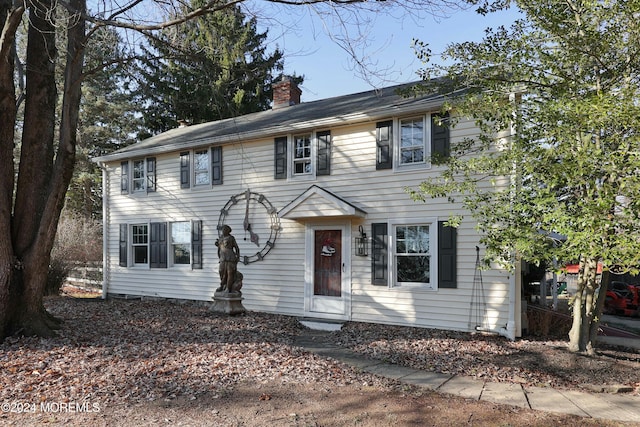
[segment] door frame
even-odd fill
[[[304,297],[304,310],[305,316],[325,319],[342,320],[350,320],[351,315],[351,223],[348,219],[338,221],[316,223],[307,223],[305,227],[305,264]],[[344,265],[341,280],[341,291],[342,313],[338,313],[318,311],[313,311],[315,259],[314,254],[315,230],[341,230],[342,236],[342,250],[341,257]]]

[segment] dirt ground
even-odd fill
[[[114,402],[104,406],[98,405],[91,413],[71,410],[45,411],[38,409],[32,413],[4,413],[0,415],[0,424],[10,426],[162,426],[325,426],[329,427],[354,426],[368,427],[389,426],[531,426],[596,427],[631,426],[635,424],[581,418],[576,416],[554,414],[446,396],[410,387],[389,387],[356,385],[336,386],[325,386],[318,384],[283,383],[276,380],[258,384],[247,382],[240,383],[225,393],[213,395],[209,394],[193,399],[182,397],[140,403]]]
[[[295,345],[295,337],[304,331],[295,318],[257,313],[231,317],[212,314],[206,306],[158,301],[87,301],[66,297],[47,299],[48,310],[65,321],[59,336],[51,339],[11,337],[0,344],[0,425],[19,426],[160,426],[471,426],[630,426],[638,424],[615,422],[548,413],[443,395],[363,372],[336,361],[312,354]],[[481,359],[463,356],[475,353],[476,346],[497,357],[486,361],[486,374],[512,381],[513,354],[506,366],[496,366],[497,360],[510,359],[509,353],[521,354],[531,360],[530,348],[524,352],[503,339],[451,338],[441,333],[405,328],[355,324],[336,334],[336,341],[355,350],[378,349],[368,357],[388,357],[388,347],[403,355],[398,362],[408,364],[426,360],[437,361],[437,371],[452,369],[445,361],[454,358],[456,369],[480,372]],[[529,372],[521,367],[513,371],[532,382],[553,381],[554,371],[533,370]],[[633,354],[628,354],[633,359],[622,364],[616,382],[632,376],[640,367]],[[574,372],[560,383],[579,388],[575,382],[585,377]],[[606,353],[598,363],[610,369],[623,353],[617,352],[615,360],[608,362]],[[560,356],[557,345],[547,346]],[[594,372],[595,362],[586,369]],[[416,353],[408,357],[410,348]]]

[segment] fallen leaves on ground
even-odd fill
[[[46,299],[47,310],[63,320],[63,327],[55,338],[10,337],[0,344],[0,402],[49,403],[76,405],[98,405],[103,417],[106,407],[114,414],[141,414],[151,404],[174,410],[192,408],[194,403],[222,401],[236,392],[239,386],[249,384],[258,392],[254,401],[279,405],[271,386],[310,389],[318,396],[329,396],[333,389],[355,390],[364,394],[374,389],[403,394],[405,389],[399,382],[368,374],[329,358],[317,356],[294,344],[297,336],[306,332],[295,317],[251,312],[237,316],[214,313],[204,303],[143,300],[110,300],[51,297]],[[569,353],[562,341],[522,340],[511,342],[501,337],[362,323],[347,323],[342,330],[324,336],[334,344],[348,348],[364,356],[431,371],[469,375],[489,381],[508,381],[522,384],[580,389],[584,383],[625,384],[639,390],[640,357],[623,349],[604,349],[596,358]],[[57,419],[69,422],[68,418],[47,418],[53,414],[39,414],[38,422],[54,424]],[[208,416],[222,416],[224,409],[213,409],[207,404]],[[0,415],[0,421],[21,423],[5,413]],[[226,420],[219,425],[253,425]],[[151,421],[136,418],[136,423],[154,425]],[[282,425],[297,425],[288,418]],[[79,426],[88,420],[76,417]]]

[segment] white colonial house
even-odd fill
[[[103,168],[104,204],[104,296],[136,296],[211,301],[220,283],[216,242],[224,225],[229,225],[240,248],[241,260],[237,268],[244,276],[242,291],[244,307],[248,310],[327,320],[371,322],[464,331],[491,331],[513,339],[521,334],[520,277],[499,269],[478,272],[476,265],[479,238],[472,218],[466,215],[458,228],[445,227],[444,222],[462,209],[443,198],[419,202],[412,201],[404,188],[416,186],[427,177],[437,175],[440,168],[429,163],[432,154],[448,155],[449,144],[478,132],[470,120],[450,129],[435,118],[443,102],[442,96],[402,97],[398,92],[399,86],[310,102],[300,102],[300,89],[286,78],[275,86],[272,110],[171,130],[94,160]]]

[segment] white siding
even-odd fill
[[[439,173],[436,167],[403,172],[376,169],[375,122],[330,129],[333,138],[331,175],[308,179],[274,180],[274,139],[239,142],[223,146],[223,184],[204,188],[180,189],[179,152],[157,156],[157,191],[153,193],[120,195],[120,162],[108,164],[106,233],[108,265],[104,272],[108,294],[138,295],[210,301],[219,283],[216,245],[219,212],[232,195],[249,190],[264,194],[277,209],[281,209],[314,184],[326,189],[366,212],[366,219],[351,219],[351,234],[356,237],[361,224],[370,236],[372,223],[392,221],[404,218],[434,218],[445,220],[453,213],[460,214],[460,207],[442,199],[429,200],[425,203],[412,202],[404,188],[417,186],[424,178]],[[473,220],[467,215],[458,231],[458,272],[457,289],[413,290],[371,285],[371,257],[357,257],[352,247],[351,268],[351,320],[463,330],[473,329],[477,323],[471,296],[480,291],[478,283],[474,283],[477,239]],[[237,266],[244,276],[243,305],[249,310],[304,316],[305,224],[291,220],[281,219],[282,228],[275,246],[264,261]],[[177,268],[158,269],[118,267],[119,224],[128,223],[178,220],[203,220],[203,269]],[[482,271],[485,302],[483,323],[495,329],[507,324],[509,310],[509,277],[503,270]],[[475,131],[471,123],[463,123],[451,131],[452,141],[470,135]],[[340,211],[321,211],[322,200],[311,199],[304,209],[318,208],[316,221]],[[233,232],[237,239],[242,239],[242,225]]]

